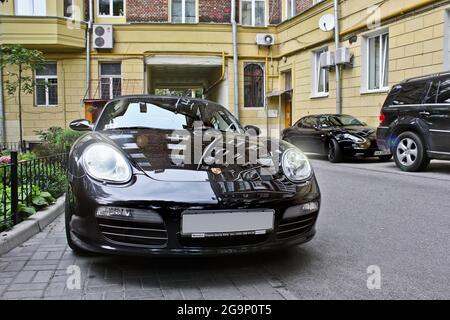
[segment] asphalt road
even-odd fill
[[[323,200],[316,238],[308,244],[279,252],[234,257],[169,259],[104,257],[76,257],[66,245],[63,220],[59,218],[42,233],[0,258],[0,299],[36,298],[41,299],[406,299],[450,299],[450,162],[434,162],[427,173],[411,174],[399,172],[393,162],[381,163],[375,160],[362,161],[333,165],[320,158],[313,158],[312,162],[323,193]],[[67,289],[67,268],[74,265],[81,268],[81,288]],[[368,266],[376,266],[380,272],[380,289],[367,289]]]

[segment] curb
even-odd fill
[[[12,250],[43,230],[47,226],[52,222],[61,214],[64,212],[65,197],[61,196],[55,203],[46,209],[38,212],[15,226],[11,230],[0,233],[0,256]]]

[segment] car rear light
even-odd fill
[[[385,121],[385,114],[382,112],[381,112],[379,117],[380,123],[380,125],[383,125]]]

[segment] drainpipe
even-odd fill
[[[3,68],[0,68],[0,118],[1,116],[0,125],[0,133],[1,139],[0,137],[0,142],[5,143],[6,143],[5,121],[4,103],[3,88]]]
[[[85,98],[91,98],[91,79],[90,74],[91,76],[91,53],[90,55],[91,47],[91,36],[93,20],[93,0],[89,0],[89,18],[86,35],[86,91]]]
[[[233,45],[233,60],[234,82],[234,112],[235,118],[239,120],[239,88],[238,57],[238,50],[237,33],[236,10],[236,0],[231,0],[231,17]]]
[[[336,64],[336,113],[339,114],[342,112],[341,99],[341,66]],[[338,11],[339,9],[339,5],[338,0],[334,0],[334,6],[335,28],[335,46],[336,52],[340,47],[340,36],[339,19],[339,15]]]

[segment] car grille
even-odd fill
[[[104,237],[112,241],[129,245],[148,246],[163,246],[167,243],[168,237],[166,228],[164,223],[147,223],[132,221],[105,219],[97,218],[99,228]]]
[[[299,236],[308,232],[311,230],[316,220],[316,213],[302,216],[287,220],[282,220],[279,224],[277,231],[277,239],[287,239],[292,237]]]
[[[252,245],[260,243],[266,241],[269,237],[268,233],[263,235],[254,235],[238,236],[220,237],[198,238],[181,238],[180,241],[183,246],[192,247],[228,247],[248,245]]]

